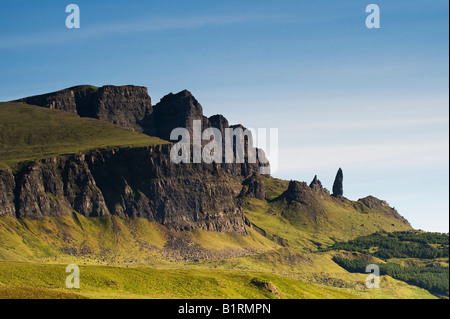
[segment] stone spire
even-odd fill
[[[320,181],[319,179],[318,181],[317,175],[315,175],[313,180],[310,184],[309,187],[314,190],[318,191],[322,191],[323,189],[323,187]]]
[[[343,172],[341,168],[339,168],[339,169],[335,178],[335,179],[332,190],[333,192],[332,196],[336,197],[340,197],[343,196]]]

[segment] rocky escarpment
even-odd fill
[[[264,200],[266,199],[266,195],[267,189],[264,182],[262,177],[258,172],[254,172],[251,176],[244,180],[242,184],[243,186],[240,196],[244,197],[260,199],[260,200]]]
[[[0,214],[22,218],[40,218],[44,216],[59,216],[76,212],[89,217],[100,217],[112,214],[124,217],[141,217],[156,221],[177,230],[199,228],[217,231],[235,231],[246,233],[245,218],[236,200],[239,191],[228,179],[230,174],[242,180],[259,172],[260,167],[269,165],[264,153],[253,147],[251,132],[244,140],[245,146],[243,161],[237,161],[237,149],[233,148],[231,163],[225,161],[225,140],[222,139],[222,159],[219,163],[207,164],[175,164],[170,161],[170,145],[143,148],[95,151],[83,156],[72,156],[48,159],[22,165],[17,172],[3,171],[0,176]],[[208,118],[203,115],[203,108],[189,91],[184,90],[176,94],[171,93],[162,98],[160,102],[153,106],[147,88],[138,86],[108,86],[99,87],[79,86],[47,94],[20,99],[24,103],[70,112],[80,116],[104,120],[128,129],[169,140],[172,130],[176,128],[185,128],[193,139],[194,121],[201,121],[200,129],[215,128],[224,136],[227,129],[246,130],[242,125],[231,126],[223,116],[217,115]],[[249,194],[259,197],[265,196],[262,187],[252,182]],[[250,151],[256,154],[255,161],[249,160]],[[238,139],[233,139],[230,144],[235,145]],[[204,140],[202,147],[211,141]]]
[[[82,117],[89,117],[104,120],[128,129],[166,140],[170,140],[171,131],[177,128],[186,128],[193,143],[193,121],[200,121],[201,132],[208,128],[217,128],[221,134],[222,140],[222,155],[220,164],[225,171],[236,176],[248,176],[261,167],[265,167],[269,169],[270,165],[263,151],[253,147],[253,139],[251,132],[244,138],[245,148],[244,159],[240,162],[236,160],[235,137],[229,144],[234,146],[229,162],[225,161],[225,129],[236,129],[247,130],[241,124],[230,125],[223,115],[216,115],[209,117],[204,116],[202,106],[187,89],[175,94],[171,93],[163,97],[160,102],[153,106],[146,87],[128,85],[122,86],[113,86],[109,85],[98,88],[91,86],[78,86],[55,92],[21,99],[17,101],[39,106],[57,109],[77,114]],[[249,150],[255,154],[255,161],[249,156]],[[202,141],[203,146],[209,141]],[[265,170],[263,174],[267,174],[269,170]]]
[[[89,117],[107,121],[131,130],[141,132],[144,130],[143,126],[153,111],[150,97],[146,87],[128,85],[124,86],[117,86],[108,85],[98,88],[91,86],[78,86],[47,94],[29,97],[17,100],[17,101],[49,108],[57,109],[73,113],[83,117]]]
[[[95,151],[85,155],[75,155],[62,158],[54,158],[25,164],[16,172],[0,171],[0,215],[22,218],[38,219],[44,216],[53,216],[70,215],[75,212],[91,217],[100,217],[110,215],[116,215],[123,218],[132,217],[140,217],[166,225],[169,229],[188,230],[198,228],[212,231],[248,233],[245,226],[248,223],[236,200],[237,193],[230,185],[229,176],[217,164],[190,164],[176,165],[170,159],[170,144],[148,147]]]

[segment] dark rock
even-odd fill
[[[93,117],[95,113],[93,109],[95,92],[97,92],[98,88],[86,85],[87,86],[78,86],[51,93],[29,97],[17,100],[17,101],[25,103],[69,112],[83,116],[88,116]]]
[[[259,278],[254,278],[251,280],[251,284],[252,284],[259,288],[259,289],[267,291],[267,292],[272,294],[277,295],[279,294],[278,290],[274,284],[272,282],[258,279]]]
[[[10,170],[6,170],[4,171],[0,171],[0,216],[9,216],[14,217],[15,215],[14,192],[15,186],[15,181],[14,176]]]
[[[317,175],[315,175],[313,180],[310,184],[309,187],[314,190],[317,191],[323,191],[323,187],[320,181],[319,179],[318,181]]]
[[[151,136],[155,136],[165,140],[170,140],[170,134],[174,128],[185,128],[189,131],[192,142],[193,124],[194,119],[201,121],[201,131],[211,127],[218,128],[222,135],[222,152],[225,153],[225,128],[240,129],[246,130],[242,125],[229,126],[228,121],[221,115],[216,115],[209,118],[203,115],[203,108],[193,95],[189,91],[185,90],[175,94],[171,93],[163,97],[160,102],[153,107],[147,89],[143,87],[129,85],[125,86],[113,86],[109,85],[98,88],[86,85],[74,87],[51,93],[21,99],[17,101],[49,108],[53,108],[77,114],[83,117],[90,117],[107,121],[133,131],[142,132]],[[253,147],[253,143],[246,140],[244,163],[237,163],[234,144],[232,163],[226,163],[223,155],[221,166],[228,173],[237,176],[247,176],[256,171],[260,171],[259,166],[268,167],[264,174],[270,174],[270,165],[267,160],[264,152]],[[246,146],[256,154],[256,160],[250,163]],[[202,141],[203,146],[210,141]]]
[[[330,195],[329,191],[325,188],[323,187],[321,182],[318,179],[316,174],[313,180],[310,184],[309,186],[316,194],[322,198],[324,198]]]
[[[324,218],[325,216],[325,209],[322,203],[321,196],[317,196],[317,192],[312,189],[304,182],[290,181],[288,188],[281,196],[285,198],[290,205],[294,207],[295,214],[305,214],[313,224],[316,223],[319,217]],[[285,214],[291,214],[288,212],[283,212],[282,215],[289,220],[293,216],[288,216]]]
[[[201,105],[189,91],[184,90],[176,94],[171,93],[163,97],[159,103],[154,106],[154,111],[152,115],[154,126],[144,131],[148,134],[153,136],[157,136],[165,140],[170,140],[170,135],[173,129],[178,128],[185,128],[189,131],[192,140],[193,126],[193,120],[199,120],[203,124],[201,125],[202,131],[210,126],[209,121],[203,114],[203,109]]]
[[[246,225],[250,225],[236,199],[236,194],[229,177],[222,168],[207,163],[176,165],[170,159],[170,144],[148,147],[94,151],[86,155],[76,155],[23,164],[17,173],[13,174],[8,171],[0,171],[0,215],[15,216],[22,218],[37,219],[49,216],[71,215],[74,211],[89,217],[100,217],[112,214],[122,217],[139,217],[158,222],[173,230],[190,230],[198,228],[210,231],[247,233]]]
[[[284,193],[285,198],[289,201],[295,201],[301,203],[305,203],[304,200],[308,195],[308,190],[309,192],[311,191],[308,186],[305,182],[300,182],[291,180],[289,183],[288,188]]]
[[[389,207],[389,204],[385,201],[379,199],[373,196],[367,196],[367,197],[359,199],[358,202],[360,202],[367,206],[368,208],[373,209],[380,209],[384,208]]]
[[[250,198],[256,198],[262,200],[264,200],[266,195],[266,187],[262,177],[259,173],[255,172],[243,182],[243,187],[241,192],[241,196],[249,197]]]
[[[174,128],[186,128],[190,135],[192,143],[193,133],[193,121],[197,120],[201,121],[201,128],[202,132],[209,128],[216,128],[220,131],[222,139],[222,149],[221,166],[226,172],[236,176],[247,176],[259,171],[260,166],[269,166],[264,153],[253,147],[253,138],[250,131],[249,138],[244,138],[244,157],[242,163],[238,162],[236,156],[236,140],[229,141],[233,148],[231,163],[227,163],[225,157],[226,129],[241,129],[245,132],[246,128],[239,124],[230,126],[226,118],[221,115],[215,115],[208,118],[203,115],[203,109],[201,105],[189,91],[185,90],[175,94],[171,93],[162,98],[160,102],[154,106],[154,111],[149,118],[149,122],[155,123],[153,127],[144,131],[147,134],[159,137],[166,140],[170,140],[170,134]],[[255,160],[250,162],[249,158],[249,151],[255,153]],[[202,141],[202,145],[206,145],[209,141]]]
[[[335,178],[335,179],[332,190],[333,190],[333,192],[332,196],[336,197],[340,197],[343,196],[343,172],[341,168],[339,168],[339,169]]]
[[[114,86],[108,85],[100,88],[89,86],[78,86],[47,94],[24,98],[16,101],[39,106],[56,109],[73,113],[83,117],[89,117],[104,120],[115,124],[130,130],[141,132],[144,131],[143,125],[150,125],[146,119],[153,111],[150,98],[146,87],[128,85],[124,86]]]
[[[230,127],[227,119],[223,116],[219,114],[209,117],[208,119],[211,126],[212,127],[219,129],[223,137],[224,135],[225,137],[225,129]]]
[[[125,86],[114,86],[108,85],[100,88],[96,92],[94,105],[95,107],[95,113],[93,117],[110,122],[130,130],[141,132],[144,130],[141,126],[146,117],[150,115],[153,111],[150,98],[146,87],[134,86],[129,85]]]
[[[246,185],[248,196],[265,199],[265,187],[258,173],[261,159],[265,163],[265,153],[254,148],[251,134],[246,141],[243,163],[236,162],[236,151],[233,147],[233,163],[225,163],[223,156],[221,164],[190,164],[176,165],[170,159],[170,145],[141,148],[95,151],[83,156],[69,156],[26,164],[12,178],[2,171],[0,186],[0,206],[2,214],[15,215],[20,218],[41,218],[45,216],[67,215],[77,212],[89,217],[102,217],[110,214],[125,217],[141,217],[158,222],[176,230],[188,230],[198,228],[214,231],[234,231],[247,234],[246,226],[250,225],[236,199],[237,191],[230,181],[230,174],[242,179],[249,177]],[[186,128],[192,134],[194,120],[201,120],[201,131],[215,126],[225,137],[224,131],[228,128],[246,130],[242,125],[231,126],[223,116],[217,115],[208,118],[204,116],[202,106],[188,90],[163,97],[153,108],[146,88],[133,86],[106,86],[99,88],[88,86],[80,86],[48,94],[21,99],[25,103],[67,111],[83,116],[105,120],[128,129],[169,140],[173,128]],[[257,154],[255,163],[249,161],[250,152]]]

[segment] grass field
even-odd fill
[[[184,298],[194,299],[201,298],[236,298],[253,299],[270,298],[319,299],[386,298],[400,298],[404,297],[429,298],[434,298],[425,291],[407,285],[389,278],[383,279],[386,284],[386,289],[377,291],[364,289],[335,288],[319,284],[313,284],[291,277],[263,272],[235,270],[212,269],[183,267],[171,268],[129,267],[87,266],[80,266],[80,289],[69,289],[64,286],[67,274],[65,270],[66,265],[56,264],[46,264],[15,262],[0,262],[0,298],[154,298],[175,299]]]
[[[76,115],[67,112],[19,103],[7,102],[0,102],[0,169],[12,168],[19,162],[42,159],[67,154],[72,154],[111,147],[134,147],[168,143],[159,139],[127,130],[104,121],[88,118],[81,118]]]
[[[281,247],[253,229],[248,236],[240,236],[236,234],[214,233],[198,230],[176,234],[190,238],[191,243],[207,250],[211,257],[197,261],[184,261],[175,254],[167,254],[165,247],[171,233],[163,226],[143,219],[125,220],[115,217],[99,219],[76,215],[76,217],[47,218],[42,220],[20,220],[8,217],[0,217],[0,298],[436,298],[426,291],[383,275],[382,289],[370,290],[364,286],[366,275],[348,272],[332,261],[334,252],[306,252],[302,249]],[[65,289],[65,266],[73,263],[79,265],[81,270],[81,289]],[[265,285],[276,286],[277,293],[270,292]],[[259,286],[252,283],[255,279],[264,285]]]
[[[246,236],[241,236],[235,233],[223,233],[198,230],[190,232],[173,232],[158,223],[139,218],[124,220],[115,216],[100,218],[87,218],[79,214],[71,216],[57,217],[51,218],[47,217],[39,220],[19,219],[11,217],[0,217],[0,260],[6,260],[67,263],[76,262],[82,264],[109,265],[145,265],[182,260],[196,253],[206,251],[209,256],[238,256],[252,253],[269,251],[280,247],[254,230],[250,230],[250,234]],[[182,239],[185,246],[194,245],[201,248],[182,251],[164,249],[169,237]]]

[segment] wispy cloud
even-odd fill
[[[241,24],[255,22],[286,21],[289,15],[273,14],[255,14],[253,15],[214,15],[190,17],[168,18],[158,18],[150,17],[144,20],[136,22],[127,22],[98,25],[81,25],[81,29],[73,30],[65,29],[59,32],[51,31],[35,34],[24,34],[2,38],[0,40],[0,49],[14,48],[17,47],[39,45],[52,45],[99,37],[140,32],[152,32],[169,30],[198,28],[212,26],[217,26]]]

